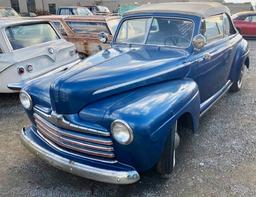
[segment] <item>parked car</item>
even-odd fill
[[[64,7],[59,7],[57,10],[57,15],[68,15],[83,16],[92,16],[93,14],[88,8],[79,6],[62,6]]]
[[[19,90],[23,85],[25,81],[41,76],[46,73],[51,72],[56,72],[60,69],[63,69],[70,66],[79,60],[75,47],[73,44],[66,41],[61,37],[50,23],[46,21],[41,21],[31,20],[31,21],[19,19],[20,20],[14,19],[1,19],[0,24],[0,93],[10,93]]]
[[[108,48],[110,47],[109,43],[104,43],[100,42],[99,38],[99,34],[102,33],[108,34],[107,35],[109,42],[111,41],[114,34],[117,26],[120,20],[119,16],[113,17],[115,16],[89,16],[85,17],[71,16],[62,16],[51,15],[47,16],[43,16],[38,18],[51,21],[63,36],[67,40],[75,44],[80,56],[83,58],[89,56],[98,52],[99,50]]]
[[[234,21],[234,23],[236,27],[241,34],[246,37],[256,37],[256,11],[249,11],[247,12],[241,12],[234,15],[232,17]]]
[[[19,16],[26,17],[35,17],[38,15],[36,13],[32,12],[24,12],[19,14],[21,15]]]
[[[95,15],[110,15],[111,13],[110,11],[107,7],[103,6],[99,6],[93,5],[91,6],[85,6]]]
[[[120,184],[129,184],[140,180],[140,173],[156,167],[157,171],[163,175],[170,174],[175,166],[175,151],[180,141],[177,125],[191,128],[196,131],[199,124],[199,118],[217,101],[229,90],[234,91],[240,91],[245,67],[249,67],[249,51],[248,44],[236,30],[232,22],[228,8],[218,3],[188,3],[170,3],[146,5],[135,9],[125,14],[118,27],[112,43],[112,48],[101,52],[83,61],[81,65],[58,74],[39,79],[35,83],[26,85],[20,94],[21,102],[32,122],[32,126],[22,129],[21,136],[22,141],[27,148],[52,165],[63,170],[80,176],[99,181]]]
[[[13,8],[5,7],[0,7],[0,18],[5,17],[19,17],[19,15]]]

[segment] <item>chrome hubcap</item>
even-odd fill
[[[242,86],[242,81],[244,73],[244,66],[242,66],[240,74],[239,79],[237,83],[238,88],[240,89]]]
[[[175,135],[174,144],[173,159],[173,168],[175,166],[176,162],[176,150],[180,143],[180,138],[178,133],[177,132],[177,121],[175,125],[175,131],[174,129]]]

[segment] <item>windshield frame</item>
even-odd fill
[[[107,19],[106,21],[108,28],[111,33],[112,36],[114,36],[118,29],[119,24],[121,20],[120,18],[110,18],[112,19]],[[113,20],[115,23],[116,21],[115,30],[112,28],[114,28],[113,24]]]
[[[181,16],[172,16],[154,15],[143,15],[141,16],[135,16],[123,18],[120,22],[117,29],[116,28],[115,36],[112,43],[114,45],[126,45],[133,46],[131,45],[144,46],[150,46],[161,47],[170,48],[183,49],[187,49],[191,47],[194,34],[195,34],[195,21],[191,18],[189,18]],[[189,44],[185,47],[166,45],[148,44],[147,43],[148,37],[150,32],[150,28],[153,22],[154,18],[174,19],[179,20],[184,20],[192,22],[193,28],[192,27],[192,32]],[[124,22],[128,20],[133,20],[135,19],[150,19],[151,21],[146,33],[145,40],[144,39],[143,43],[129,43],[123,42],[121,43],[117,42],[118,35],[121,28]]]

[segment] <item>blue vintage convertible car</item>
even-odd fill
[[[146,5],[135,9],[125,14],[118,27],[112,43],[111,49],[104,50],[73,67],[65,71],[39,79],[27,84],[20,94],[20,99],[33,125],[23,129],[21,135],[22,141],[27,148],[52,165],[58,168],[80,176],[99,181],[120,184],[129,184],[140,180],[140,173],[155,167],[160,174],[167,175],[171,173],[175,164],[175,151],[180,141],[177,129],[177,124],[197,130],[200,118],[227,90],[236,91],[240,90],[245,67],[249,67],[248,44],[236,30],[233,25],[228,8],[218,3],[167,3]],[[107,40],[102,33],[101,41]]]

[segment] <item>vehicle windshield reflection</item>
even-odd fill
[[[121,28],[120,28],[116,39],[116,43],[121,44],[144,44],[149,45],[164,46],[182,48],[187,48],[190,46],[193,32],[194,25],[192,21],[184,19],[172,18],[165,18],[157,17],[155,18],[149,18],[129,19],[123,22]]]

